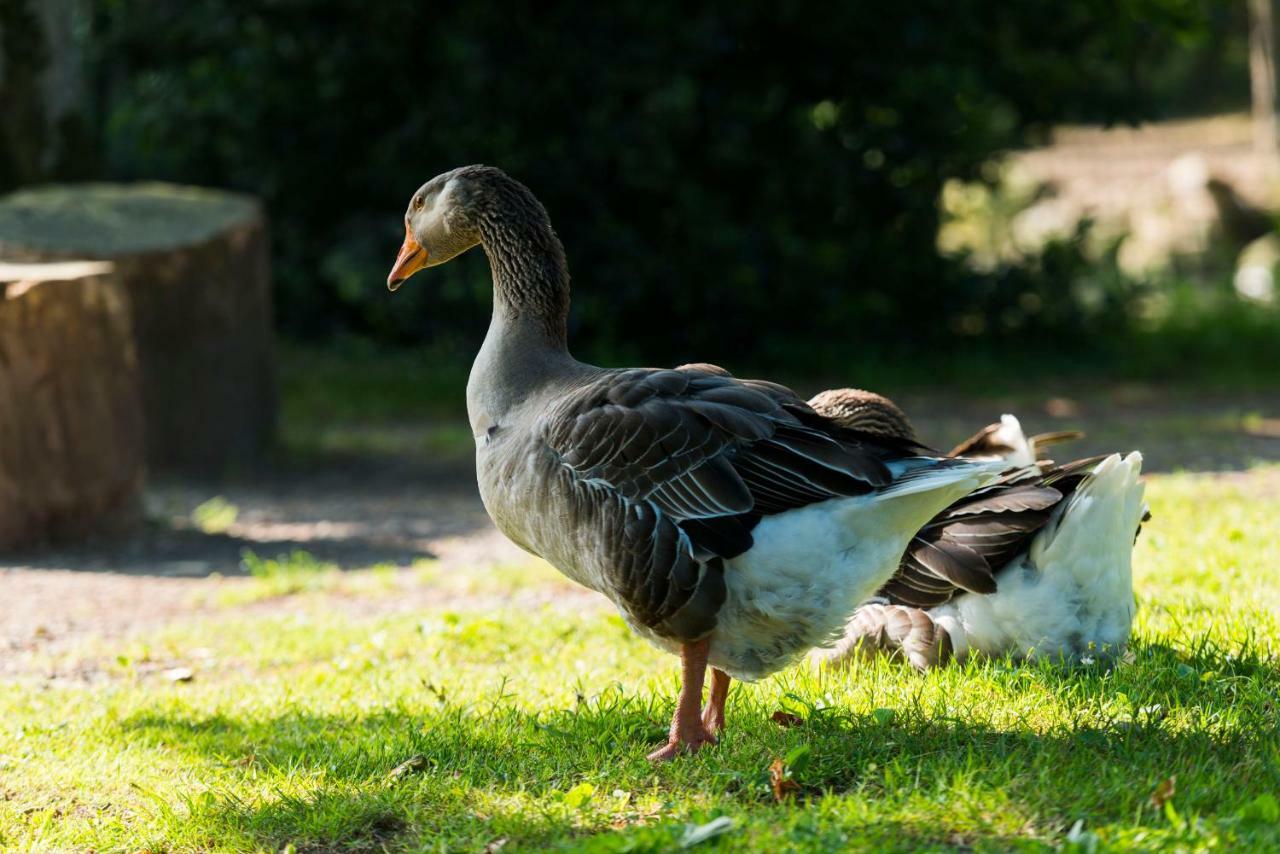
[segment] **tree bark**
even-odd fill
[[[111,261],[128,297],[139,362],[149,470],[215,475],[255,463],[273,441],[275,413],[274,361],[265,221],[255,200],[233,194],[169,185],[90,185],[41,186],[0,200],[0,257],[31,261],[84,258]]]
[[[72,263],[29,265],[0,264],[0,548],[14,548],[79,537],[93,530],[129,524],[138,518],[144,471],[141,409],[136,356],[126,294],[108,263]]]
[[[1274,25],[1272,0],[1248,0],[1249,20],[1249,45],[1254,141],[1255,150],[1260,154],[1274,157],[1277,152],[1276,80],[1274,49]]]

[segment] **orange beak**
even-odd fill
[[[393,292],[397,290],[401,284],[421,268],[425,266],[428,259],[428,252],[415,240],[406,222],[406,234],[393,268],[388,276],[387,283],[388,289]]]

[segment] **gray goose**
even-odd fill
[[[856,612],[837,646],[815,652],[817,660],[840,664],[860,655],[889,654],[923,670],[972,653],[1020,658],[1046,654],[1071,659],[1119,653],[1127,643],[1133,612],[1130,556],[1135,531],[1146,518],[1140,475],[1142,456],[1136,452],[1056,466],[1049,462],[1012,470],[993,484],[965,496],[937,515],[912,540],[893,579]],[[887,398],[855,388],[822,392],[810,401],[814,409],[848,427],[915,440],[914,430],[903,412]],[[1035,460],[1037,437],[1025,438],[1016,419],[1007,415],[955,450],[1024,462]],[[1079,434],[1046,434],[1053,443]]]
[[[606,369],[578,362],[565,345],[570,281],[563,249],[542,206],[528,189],[494,167],[468,166],[432,178],[413,195],[405,215],[405,240],[387,282],[392,291],[421,268],[442,264],[474,246],[483,246],[490,263],[494,288],[492,323],[470,374],[466,400],[477,447],[477,478],[486,510],[504,534],[569,577],[611,599],[633,630],[682,659],[682,683],[667,743],[649,754],[656,761],[715,742],[731,677],[756,680],[792,663],[811,647],[838,639],[855,607],[889,580],[910,537],[941,508],[995,478],[1005,465],[934,457],[911,441],[850,431],[817,414],[788,388],[765,381],[742,380],[698,370]],[[713,669],[706,711],[699,710],[707,665]]]

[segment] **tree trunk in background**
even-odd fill
[[[1276,78],[1274,54],[1274,26],[1272,0],[1248,0],[1249,20],[1250,68],[1255,149],[1260,155],[1275,156],[1277,152],[1276,88]]]
[[[111,261],[128,298],[139,360],[149,470],[216,475],[257,462],[274,438],[275,386],[266,225],[256,200],[230,193],[160,184],[120,185],[48,185],[16,193],[0,200],[0,259],[27,261],[86,259]],[[53,329],[51,334],[63,339],[74,332]]]
[[[127,297],[108,263],[71,262],[59,264],[20,265],[0,264],[0,548],[20,547],[82,536],[91,530],[128,524],[138,517],[144,469],[142,412],[138,389],[137,363]]]
[[[39,162],[46,143],[45,113],[39,80],[48,58],[39,18],[29,0],[0,0],[0,115],[5,119],[0,124],[0,192],[40,178]]]
[[[0,0],[0,118],[0,192],[43,180],[84,178],[93,174],[96,164],[89,127],[84,117],[83,63],[77,29],[88,26],[88,13],[85,0]]]

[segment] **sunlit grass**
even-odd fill
[[[337,565],[320,561],[304,550],[298,550],[272,558],[262,558],[251,550],[245,550],[241,562],[250,578],[232,580],[216,589],[215,601],[217,605],[230,606],[305,593],[345,593],[351,595],[366,595],[395,589],[397,569],[394,565],[380,565],[358,571],[344,572]]]
[[[983,850],[1268,850],[1280,845],[1280,733],[1277,729],[1280,471],[1272,467],[1229,479],[1182,475],[1156,479],[1147,490],[1154,515],[1136,545],[1136,574],[1140,611],[1131,657],[1114,669],[976,662],[922,677],[884,662],[838,676],[800,669],[733,691],[728,733],[720,746],[660,768],[642,758],[662,736],[676,691],[674,661],[635,637],[612,615],[557,603],[517,609],[456,603],[418,612],[372,617],[343,616],[315,591],[283,593],[304,606],[287,616],[262,617],[234,609],[84,653],[115,662],[101,684],[66,687],[19,681],[0,691],[0,847],[36,850],[412,850],[555,849],[666,851],[688,842],[728,850],[920,850],[974,847]],[[519,586],[554,591],[563,583],[542,564],[506,567],[484,576],[425,562],[412,571],[417,581],[470,594]],[[196,672],[191,682],[171,683],[143,661],[186,662]],[[798,716],[804,725],[784,728],[769,720],[780,709]],[[779,758],[785,784],[775,789],[768,769]]]
[[[552,592],[557,588],[570,587],[574,584],[544,561],[531,559],[521,563],[500,564],[485,568],[483,572],[460,572],[455,569],[449,569],[434,561],[419,561],[415,566],[415,573],[419,583],[428,584],[444,592],[466,595],[503,592],[524,587],[545,589]]]

